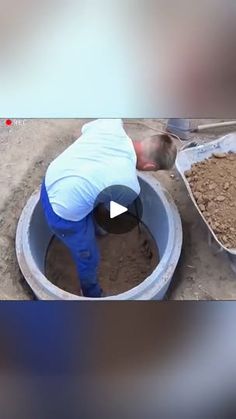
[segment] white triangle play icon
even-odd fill
[[[128,211],[129,210],[125,207],[113,201],[110,201],[110,217],[111,219],[116,217]]]

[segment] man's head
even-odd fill
[[[177,151],[176,147],[170,135],[166,134],[159,134],[148,137],[143,140],[139,142],[135,141],[134,146],[136,152],[137,158],[137,169],[144,171],[148,171],[167,170],[172,168],[175,162]]]

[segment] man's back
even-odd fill
[[[128,137],[123,128],[121,120],[117,119],[115,120],[97,120],[84,125],[82,129],[82,136],[69,147],[51,163],[46,173],[45,182],[49,200],[56,214],[65,219],[73,221],[80,220],[93,210],[94,203],[99,193],[109,186],[116,185],[123,185],[128,187],[138,194],[140,189],[136,173],[136,156],[131,139]]]

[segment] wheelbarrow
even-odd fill
[[[196,143],[191,143],[183,147],[178,154],[176,161],[176,167],[182,178],[185,184],[191,199],[193,203],[197,209],[200,215],[208,228],[208,235],[209,245],[212,245],[212,238],[214,238],[218,246],[218,251],[225,251],[227,254],[230,261],[231,267],[236,274],[236,248],[232,249],[226,248],[216,235],[204,216],[199,207],[194,197],[190,186],[185,174],[186,171],[191,169],[192,164],[202,161],[210,157],[214,153],[226,153],[231,151],[236,153],[236,133],[232,133],[218,139],[202,145],[196,145]]]

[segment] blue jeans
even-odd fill
[[[48,225],[54,234],[67,246],[70,251],[77,268],[77,270],[80,280],[81,288],[84,296],[89,297],[101,297],[102,291],[98,282],[97,272],[99,261],[99,253],[96,241],[95,230],[95,226],[92,213],[88,214],[85,218],[77,222],[65,220],[57,215],[53,210],[48,198],[48,196],[44,181],[41,188],[41,202]]]

